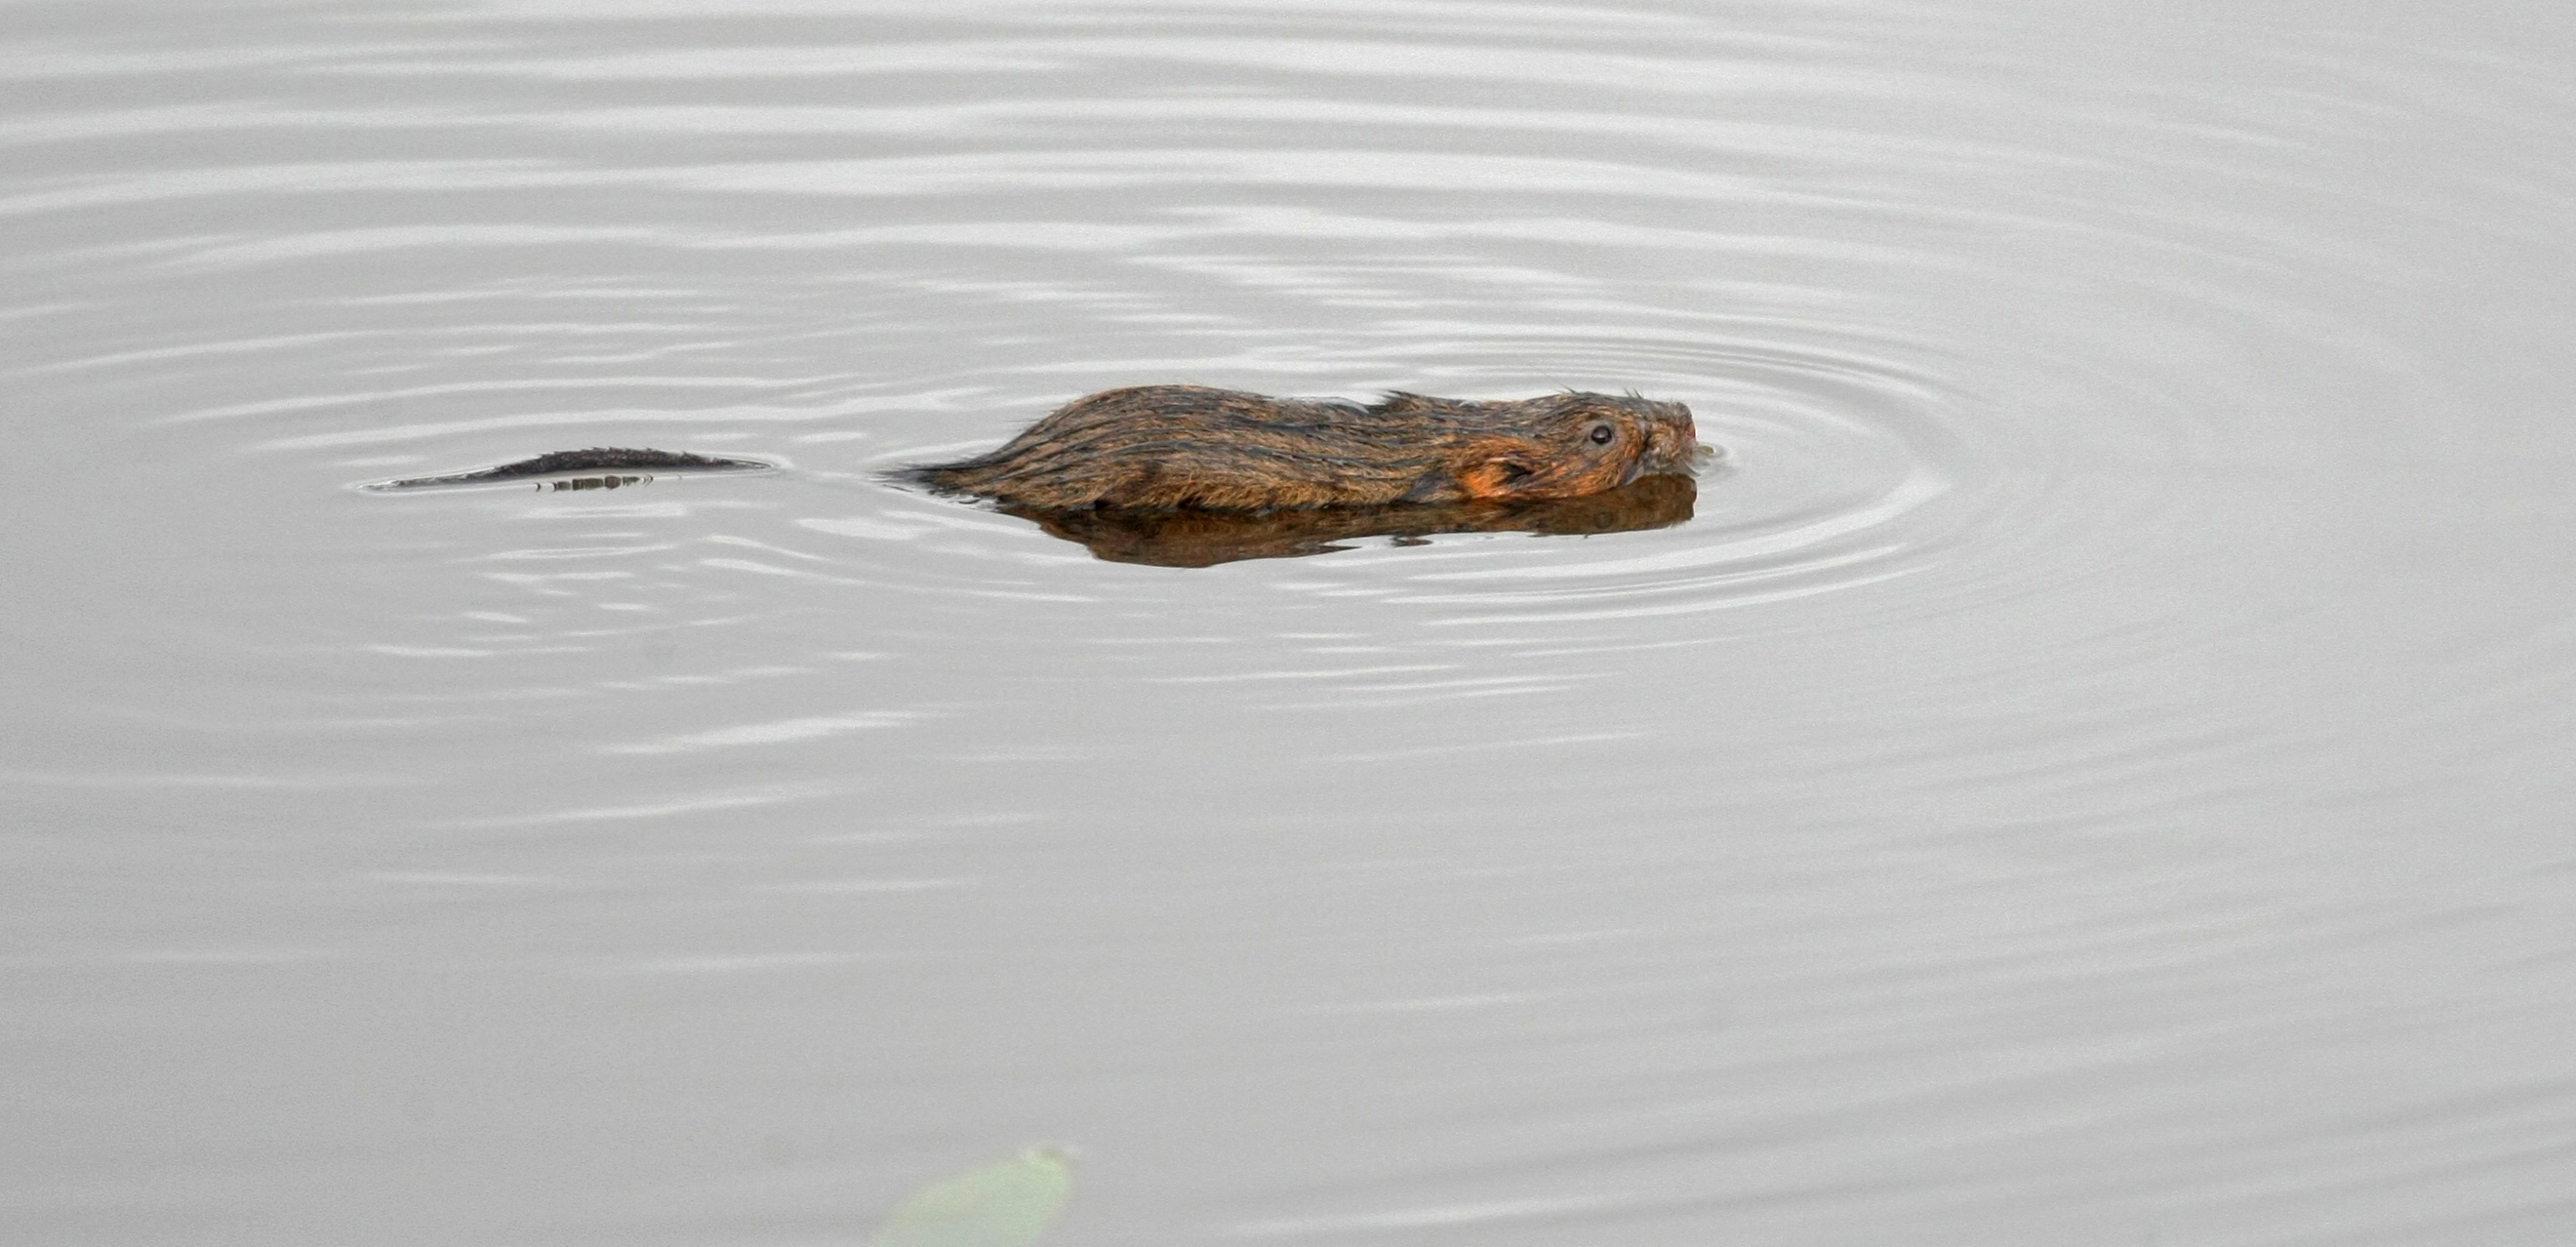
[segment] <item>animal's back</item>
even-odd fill
[[[1450,412],[1391,419],[1385,410],[1332,400],[1281,399],[1208,387],[1160,384],[1107,391],[1077,400],[1043,419],[993,452],[954,463],[915,469],[913,478],[941,490],[989,496],[1020,504],[1067,509],[1096,506],[1230,510],[1376,504],[1402,499],[1427,476],[1438,477],[1447,452],[1466,435],[1465,424]]]

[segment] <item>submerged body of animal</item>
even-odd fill
[[[1513,401],[1449,400],[1400,392],[1370,406],[1335,400],[1283,399],[1195,385],[1156,385],[1105,391],[1076,400],[1041,420],[997,450],[958,461],[904,469],[897,476],[942,492],[981,496],[1015,507],[1060,510],[1098,508],[1239,511],[1569,498],[1612,490],[1651,474],[1687,475],[1714,453],[1701,448],[1687,407],[1638,397],[1569,392]]]
[[[1000,512],[1035,522],[1045,533],[1084,545],[1102,560],[1174,567],[1203,567],[1249,559],[1301,557],[1350,549],[1349,541],[1386,536],[1397,545],[1420,545],[1440,534],[1516,532],[1559,537],[1641,531],[1683,523],[1693,518],[1698,484],[1690,475],[1654,474],[1603,492],[1572,497],[1272,509],[1264,511],[1216,511],[1200,509],[1099,508],[1049,509],[1000,504]]]

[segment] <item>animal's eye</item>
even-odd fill
[[[1606,424],[1595,424],[1589,432],[1589,440],[1596,445],[1607,445],[1614,439],[1615,434],[1612,428]]]

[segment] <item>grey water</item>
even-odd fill
[[[1049,1244],[2548,1244],[2576,1240],[2576,12],[2559,5],[1977,2],[445,0],[122,4],[0,4],[0,1240],[42,1244],[860,1243],[909,1189],[1038,1144],[1072,1151],[1076,1194]],[[1733,459],[1668,527],[1354,538],[1331,553],[1174,568],[1108,560],[1021,519],[887,485],[887,468],[980,450],[1083,392],[1179,380],[1296,395],[1518,397],[1571,386],[1682,401]],[[585,445],[658,447],[781,465],[598,489],[366,490]]]

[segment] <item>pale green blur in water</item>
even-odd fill
[[[1063,1151],[1034,1147],[1008,1159],[994,1162],[939,1180],[911,1193],[888,1214],[871,1241],[878,1247],[1021,1247],[1038,1242],[1061,1216],[1072,1190],[1071,1168]]]

